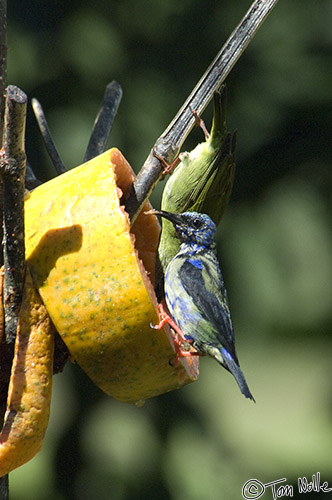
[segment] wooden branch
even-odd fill
[[[5,89],[7,85],[7,3],[5,0],[1,0],[0,3],[0,147],[3,133],[4,113],[4,107],[5,109],[4,100],[4,95]]]
[[[0,3],[0,148],[2,143],[5,104],[4,93],[7,83],[7,4],[6,0],[1,0]],[[10,371],[10,366],[3,362],[0,377],[0,390],[3,391],[3,394],[7,394],[7,390]],[[9,484],[8,475],[0,477],[0,500],[8,500],[9,496]],[[6,406],[6,397],[0,398],[0,428],[2,428],[3,417]],[[0,221],[3,221],[3,196],[0,196]],[[5,362],[2,350],[8,350],[8,346],[0,346],[0,353]],[[3,237],[3,231],[2,224],[0,224],[0,240],[2,243]],[[3,253],[0,251],[0,266],[3,266]],[[3,193],[3,186],[0,174],[0,192]],[[13,349],[11,349],[9,359],[12,359]]]
[[[58,175],[59,175],[67,171],[67,169],[61,159],[51,135],[46,119],[42,106],[36,98],[32,98],[31,102],[39,128],[45,144],[46,149],[49,155],[55,169]]]
[[[25,269],[24,220],[24,210],[25,168],[26,158],[24,145],[27,96],[18,88],[14,86],[7,86],[6,97],[3,142],[0,160],[0,170],[3,182],[4,215],[3,219],[4,235],[4,264],[5,268],[4,283],[4,295],[3,300],[4,310],[6,343],[12,343],[15,339],[19,312],[23,293]]]
[[[4,95],[5,89],[7,85],[7,4],[6,0],[0,0],[0,148],[2,145],[3,125],[4,121],[4,114],[5,102]],[[3,198],[4,197],[0,196],[0,222],[3,218]],[[2,224],[0,224],[0,242],[2,242],[3,238]],[[1,251],[0,254],[0,266],[4,265],[3,264],[3,256]],[[0,175],[0,192],[2,192],[2,181]]]
[[[213,94],[221,85],[260,27],[278,0],[255,0],[245,16],[226,42],[183,105],[173,120],[156,142],[142,168],[139,173],[125,204],[125,208],[129,215],[132,225],[146,200],[161,177],[164,167],[154,155],[156,153],[164,158],[168,164],[172,163],[178,154],[185,139],[196,122],[192,112],[193,108],[200,116],[212,98]]]
[[[91,136],[87,148],[84,158],[84,162],[88,161],[93,158],[104,152],[109,135],[122,98],[122,89],[119,83],[114,80],[107,85],[104,95],[102,104],[95,121]]]
[[[7,475],[0,478],[0,500],[8,500],[9,498],[9,492],[8,475]]]

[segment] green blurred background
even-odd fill
[[[320,472],[332,487],[332,376],[331,356],[332,282],[331,179],[332,147],[332,59],[331,0],[281,0],[227,79],[229,129],[238,128],[237,172],[232,198],[219,229],[219,251],[232,309],[240,362],[258,404],[243,399],[232,377],[210,359],[202,359],[200,380],[184,389],[147,401],[143,408],[123,404],[101,393],[77,366],[69,365],[55,378],[51,420],[42,452],[30,463],[10,474],[11,500],[153,500],[241,499],[242,485],[252,477],[264,483],[284,478],[294,486],[294,498],[332,498],[332,493],[297,494],[297,478]],[[42,102],[53,136],[68,168],[81,164],[91,130],[106,84],[114,78],[123,86],[124,95],[109,143],[118,147],[138,171],[156,138],[160,135],[249,6],[249,0],[153,0],[89,1],[15,0],[9,1],[8,80]],[[43,181],[54,175],[30,108],[27,129],[27,152],[30,163]],[[184,146],[188,151],[204,138],[201,131],[195,128]],[[163,184],[154,191],[152,202],[158,207]],[[210,125],[211,105],[202,118]],[[270,488],[262,498],[272,499]]]

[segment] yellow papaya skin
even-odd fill
[[[0,436],[0,477],[31,460],[41,448],[49,419],[52,384],[53,358],[54,348],[54,329],[44,305],[33,284],[29,270],[27,270],[23,299],[19,317],[19,322],[15,346],[14,356],[7,398],[7,409],[5,414],[3,427]]]
[[[174,367],[169,364],[175,356],[168,328],[159,331],[153,330],[149,324],[158,324],[157,304],[152,285],[160,227],[155,216],[140,214],[131,232],[128,217],[120,205],[120,197],[126,193],[133,181],[134,175],[128,163],[117,149],[113,148],[90,161],[36,188],[26,201],[25,208],[27,261],[34,281],[55,327],[68,347],[71,357],[104,392],[124,402],[137,402],[177,388],[196,379],[198,375],[197,359],[187,358]],[[143,211],[152,207],[147,204]]]

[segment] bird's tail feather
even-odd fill
[[[231,356],[226,356],[224,355],[222,356],[223,360],[223,366],[231,372],[231,373],[234,377],[242,393],[245,397],[254,401],[255,403],[255,400],[250,391],[246,381],[243,373],[241,369]]]

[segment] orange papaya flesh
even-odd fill
[[[27,269],[22,303],[20,313],[12,367],[7,399],[7,409],[5,414],[3,427],[0,434],[0,477],[27,462],[41,449],[49,418],[52,385],[54,342],[54,334],[55,330],[43,303],[33,284],[31,276]]]
[[[175,367],[170,366],[170,360],[175,358],[171,335],[168,328],[158,331],[152,329],[150,325],[158,323],[157,304],[153,289],[155,261],[160,229],[158,221],[153,215],[145,216],[143,212],[151,207],[150,203],[146,204],[134,225],[131,233],[128,217],[120,203],[121,194],[125,197],[134,179],[134,175],[128,163],[119,151],[115,147],[90,161],[44,184],[33,191],[25,203],[26,229],[26,250],[27,260],[32,276],[54,325],[69,349],[71,356],[101,389],[121,401],[136,402],[177,388],[196,379],[198,375],[198,358],[186,358]]]

